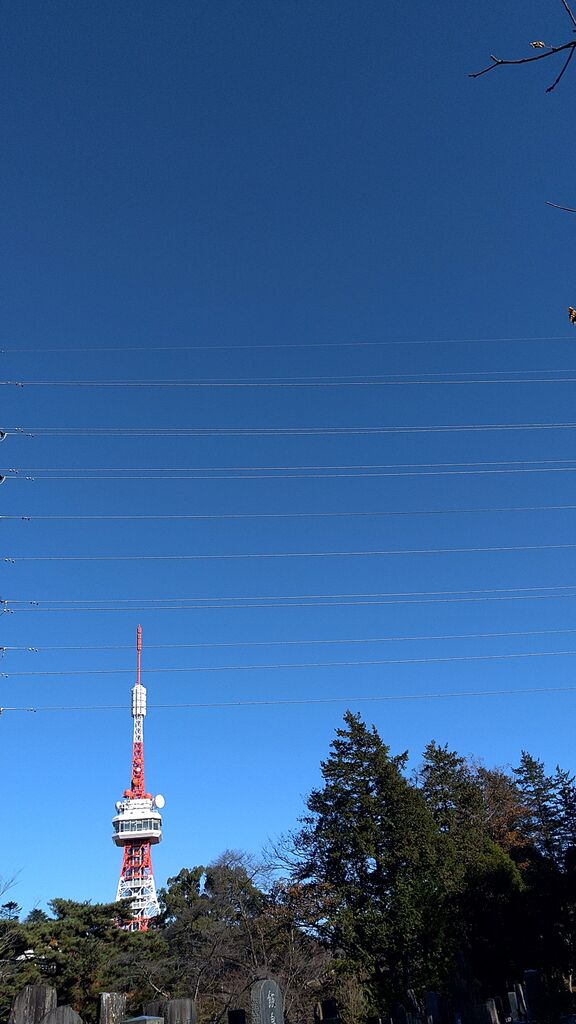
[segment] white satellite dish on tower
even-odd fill
[[[120,812],[122,808],[122,804],[121,801],[117,801],[115,804],[116,809],[119,813]]]
[[[165,805],[165,799],[163,795],[159,794],[155,797],[154,802],[157,808],[161,810]]]

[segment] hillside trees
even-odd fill
[[[250,983],[265,973],[279,978],[286,992],[287,1005],[299,1017],[322,991],[350,988],[352,1002],[376,1013],[432,986],[459,998],[466,992],[468,1001],[503,989],[505,982],[531,964],[552,970],[553,961],[567,976],[573,944],[573,882],[568,867],[576,803],[573,777],[559,769],[549,778],[539,762],[525,754],[516,774],[477,765],[444,746],[432,743],[426,748],[420,770],[411,781],[406,776],[407,755],[393,755],[376,731],[348,712],[322,765],[323,785],[311,793],[300,829],[292,837],[290,878],[270,878],[249,858],[229,852],[208,868],[183,869],[162,893],[164,915],[160,925],[168,946],[163,978],[172,995],[196,993],[206,1013],[215,1017],[231,1005],[245,1005]]]
[[[523,926],[520,931],[519,943],[524,956],[543,966],[550,975],[571,979],[576,969],[576,795],[573,775],[558,767],[553,774],[547,774],[543,763],[524,751],[514,774],[523,809],[520,828],[526,841],[520,866],[527,889]],[[538,929],[532,926],[533,920],[538,920]]]
[[[299,1017],[309,1016],[313,1004],[321,991],[327,956],[300,925],[300,908],[297,890],[283,882],[267,880],[263,867],[248,856],[229,850],[210,866],[185,869],[168,881],[167,888],[159,892],[164,914],[161,921],[167,945],[165,977],[173,995],[191,995],[200,1001],[203,1015],[216,1020],[231,1006],[248,1008],[250,986],[256,979],[270,975],[278,979],[284,991],[286,1008]]]
[[[505,781],[504,775],[477,768],[455,752],[433,742],[427,746],[419,772],[411,782],[406,776],[407,755],[392,755],[374,728],[370,729],[358,717],[348,712],[322,768],[323,786],[311,792],[301,829],[293,836],[293,877],[304,889],[314,932],[331,950],[338,970],[363,982],[372,1012],[380,1013],[428,988],[441,988],[456,998],[465,990],[469,999],[504,985],[507,971],[518,971],[521,966],[511,951],[510,938],[523,899],[522,877],[508,850],[521,840],[517,832],[522,800],[513,780]]]
[[[95,1019],[96,999],[100,991],[118,986],[126,987],[126,979],[122,973],[121,960],[127,949],[138,941],[138,937],[119,928],[118,923],[123,917],[128,920],[128,908],[118,904],[90,904],[55,898],[49,905],[53,916],[32,913],[23,924],[13,921],[5,921],[4,928],[9,930],[10,944],[9,969],[0,984],[0,1003],[9,1004],[14,992],[24,984],[48,980],[57,987],[60,1000],[73,1006],[87,1022]]]
[[[491,833],[490,812],[486,799],[485,780],[481,778],[477,768],[455,752],[433,742],[427,746],[417,779],[424,797],[443,838],[443,864],[446,902],[453,928],[453,951],[457,953],[460,969],[471,983],[487,991],[496,990],[503,984],[507,970],[520,968],[509,948],[509,936],[521,902],[522,879],[518,870],[506,849],[497,844]]]
[[[357,715],[346,713],[344,728],[338,730],[328,758],[322,763],[323,787],[312,791],[300,831],[294,837],[294,879],[304,887],[308,900],[311,923],[317,936],[330,947],[341,969],[365,982],[375,1011],[401,998],[409,988],[437,985],[443,969],[444,942],[447,926],[440,832],[422,794],[405,779],[406,755],[393,756],[374,729],[369,730]]]
[[[120,904],[93,904],[56,899],[49,904],[50,914],[35,909],[20,923],[10,900],[0,921],[0,1020],[17,990],[26,982],[47,980],[58,988],[59,1001],[70,1003],[91,1024],[100,990],[125,991],[131,1012],[137,1013],[148,1000],[195,996],[200,1024],[218,1024],[232,1006],[248,1009],[250,985],[263,975],[277,978],[284,992],[287,1022],[310,1020],[315,1002],[326,996],[337,996],[345,1024],[392,1011],[399,1001],[412,1007],[430,987],[445,994],[464,1016],[473,1001],[501,992],[529,966],[544,970],[551,992],[566,993],[576,968],[576,793],[575,777],[560,767],[549,773],[538,759],[524,752],[516,771],[484,767],[435,742],[428,744],[417,773],[407,776],[407,754],[393,754],[376,730],[348,712],[322,765],[322,783],[310,793],[300,826],[284,848],[291,865],[281,871],[229,850],[209,866],[184,867],[159,894],[163,912],[146,933],[128,933],[117,926],[125,910]]]

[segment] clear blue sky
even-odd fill
[[[555,43],[570,36],[561,5],[521,4],[330,2],[65,2],[10,4],[4,10],[1,74],[0,254],[2,341],[3,380],[123,380],[405,374],[576,369],[575,336],[564,311],[576,301],[573,217],[545,207],[545,199],[576,206],[570,126],[574,76],[550,96],[544,93],[556,70],[550,63],[469,80],[490,54],[528,54],[532,38]],[[573,685],[573,657],[256,670],[146,674],[150,703],[343,697],[341,703],[227,710],[151,710],[146,723],[147,775],[151,791],[166,794],[165,841],[153,856],[158,884],[184,866],[207,862],[228,846],[258,852],[267,839],[294,826],[346,706],[362,712],[395,751],[409,748],[413,766],[431,737],[493,764],[515,764],[522,749],[573,770],[575,693],[362,704],[353,697]],[[134,480],[26,480],[26,469],[63,468],[368,465],[574,459],[574,431],[253,437],[9,437],[1,446],[4,467],[23,471],[0,488],[1,515],[188,514],[385,511],[576,504],[572,472],[310,479]],[[28,909],[53,897],[113,899],[121,860],[110,839],[113,804],[129,781],[131,674],[94,674],[97,669],[132,669],[133,650],[8,652],[2,662],[0,705],[126,705],[125,712],[5,714],[0,720],[3,789],[9,826],[3,830],[1,874],[19,876],[11,895]],[[1,617],[1,645],[21,647],[131,645],[142,621],[145,669],[467,656],[576,650],[576,634],[358,644],[156,649],[151,645],[353,639],[568,629],[574,626],[574,600],[553,600],[74,613],[17,610]],[[574,382],[298,389],[1,388],[1,423],[16,427],[298,427],[560,422],[574,421]],[[2,565],[1,595],[13,601],[96,600],[406,592],[571,585],[576,551],[561,550],[361,557],[191,561],[23,562]],[[174,520],[4,520],[4,556],[271,553],[558,544],[573,543],[575,511],[434,516]],[[9,675],[33,671],[82,671],[74,677]],[[513,344],[475,339],[557,339]]]

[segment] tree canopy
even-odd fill
[[[147,933],[132,933],[119,926],[130,916],[127,906],[53,899],[46,911],[36,908],[23,919],[17,902],[8,898],[0,908],[0,1018],[5,1017],[14,994],[26,982],[47,980],[58,988],[59,1001],[71,1004],[89,1024],[95,1020],[96,996],[105,989],[126,992],[132,1013],[151,1001],[190,995],[197,1000],[201,1024],[222,1021],[230,1008],[248,1008],[251,983],[265,976],[276,978],[284,991],[287,1022],[310,1020],[318,999],[336,997],[344,1024],[392,1013],[400,1003],[422,1011],[425,991],[442,993],[466,1020],[474,1001],[502,993],[527,968],[539,968],[545,976],[552,1006],[570,1012],[576,943],[576,785],[572,774],[558,766],[550,773],[542,762],[525,751],[515,769],[482,766],[434,741],[426,747],[418,770],[409,775],[406,752],[393,753],[376,730],[348,712],[321,766],[322,783],[310,792],[299,824],[281,847],[283,855],[258,860],[229,849],[211,864],[183,867],[159,893],[161,913]]]

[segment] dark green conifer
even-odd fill
[[[308,887],[316,932],[328,943],[345,968],[360,975],[370,985],[376,1010],[400,998],[411,988],[436,984],[444,966],[444,883],[442,872],[439,830],[421,792],[405,779],[406,754],[393,756],[376,731],[367,727],[356,714],[346,713],[344,728],[338,729],[329,757],[322,763],[323,787],[311,792],[301,830],[294,839],[298,862],[294,876]]]

